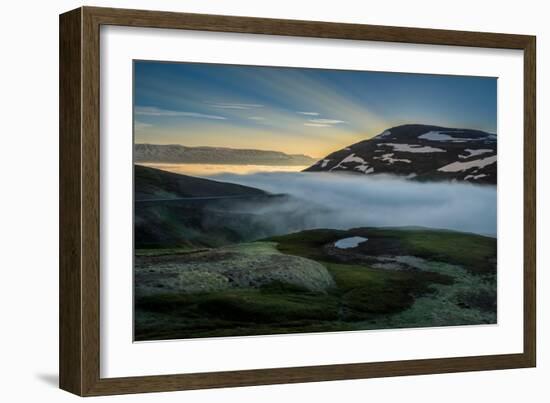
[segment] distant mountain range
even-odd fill
[[[220,147],[190,147],[179,145],[134,144],[134,161],[138,163],[190,163],[213,164],[254,165],[273,165],[277,166],[290,165],[302,165],[306,166],[315,163],[315,159],[305,155],[298,154],[296,155],[286,154],[282,152],[250,149],[236,149]]]
[[[391,174],[422,181],[454,180],[488,184],[497,184],[497,135],[483,131],[414,124],[392,127],[377,136],[349,146],[328,155],[305,170],[307,172],[343,172],[367,175],[384,174]]]

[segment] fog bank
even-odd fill
[[[277,205],[275,213],[288,209],[298,209],[309,218],[306,225],[309,228],[332,228],[345,229],[363,226],[421,226],[450,229],[487,235],[496,236],[496,210],[497,195],[495,186],[483,186],[464,183],[433,182],[423,183],[390,177],[318,173],[265,172],[246,175],[232,174],[228,173],[210,176],[211,179],[240,184],[257,188],[276,194],[288,194],[300,200],[287,206]]]

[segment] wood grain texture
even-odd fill
[[[87,9],[82,8],[82,102],[84,106],[81,112],[82,118],[82,156],[81,160],[82,190],[82,262],[82,279],[83,283],[82,294],[82,326],[83,360],[82,387],[86,395],[93,388],[99,378],[100,370],[100,231],[100,137],[99,120],[100,106],[99,102],[100,72],[99,63],[100,57],[99,48],[100,44],[99,31],[99,25],[89,15]]]
[[[239,386],[320,381],[530,367],[536,364],[535,277],[535,220],[535,179],[535,114],[536,110],[535,83],[535,37],[531,36],[318,22],[162,12],[85,7],[63,14],[60,18],[60,325],[60,388],[82,396]],[[182,374],[121,378],[100,378],[100,270],[99,263],[100,233],[99,228],[100,208],[99,63],[99,33],[101,25],[113,25],[327,38],[514,49],[522,49],[524,53],[524,158],[524,353],[518,354],[317,366],[206,373]]]
[[[81,384],[82,370],[82,319],[81,292],[82,277],[81,258],[81,180],[80,169],[81,147],[81,112],[82,108],[80,90],[82,70],[81,59],[81,10],[75,10],[60,16],[60,73],[59,82],[60,99],[59,112],[60,142],[59,146],[60,186],[59,224],[60,228],[59,251],[60,272],[59,277],[59,320],[60,330],[59,351],[60,373],[59,380],[61,388],[77,394],[82,394]]]
[[[464,46],[477,47],[523,49],[530,36],[492,33],[399,27],[310,21],[248,17],[240,17],[155,11],[87,7],[85,8],[99,23],[107,25],[117,25],[210,31],[310,37],[341,39],[379,41]]]
[[[535,37],[530,37],[524,49],[524,353],[531,366],[536,366],[536,41]]]

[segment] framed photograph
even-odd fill
[[[535,288],[535,36],[84,7],[60,15],[60,387],[83,396],[533,367],[536,363]]]

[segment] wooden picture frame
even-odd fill
[[[287,20],[87,7],[83,7],[60,15],[60,388],[78,395],[86,396],[165,391],[380,377],[533,367],[536,362],[535,260],[536,252],[536,229],[535,210],[536,204],[535,121],[536,105],[535,36],[318,22]],[[100,378],[100,288],[99,265],[100,225],[99,118],[100,30],[101,25],[111,25],[277,35],[475,47],[523,50],[524,54],[524,282],[524,353],[497,355],[298,367],[220,372],[113,378]]]

